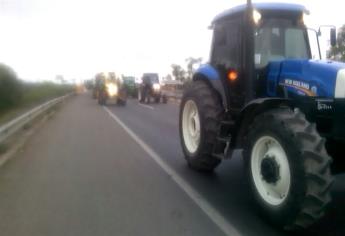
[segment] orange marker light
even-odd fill
[[[237,71],[233,70],[229,70],[228,74],[228,78],[230,81],[234,81],[238,78],[238,74]]]

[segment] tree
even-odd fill
[[[65,80],[63,75],[56,75],[55,78],[56,81],[62,84],[66,82],[66,80]]]
[[[169,81],[172,80],[172,77],[169,73],[165,78],[165,80]]]
[[[339,30],[337,37],[337,45],[334,47],[332,47],[329,55],[331,59],[345,62],[345,25],[343,25]]]
[[[186,59],[187,65],[187,79],[190,80],[191,80],[194,72],[195,66],[199,66],[201,64],[202,60],[202,58],[201,57],[197,58],[190,57]]]
[[[84,81],[84,85],[87,89],[91,90],[94,86],[93,80],[91,79],[87,80]]]
[[[21,98],[21,94],[22,90],[21,83],[18,79],[16,74],[13,69],[6,65],[2,64],[0,64],[0,110],[2,110],[10,107],[14,105],[18,102],[19,102]]]
[[[185,76],[186,72],[185,71],[181,66],[176,64],[173,64],[171,65],[172,69],[172,74],[175,78],[176,80],[184,82],[185,80]]]

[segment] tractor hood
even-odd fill
[[[311,60],[286,60],[278,62],[272,62],[269,64],[268,81],[269,81],[268,88],[270,92],[270,81],[275,80],[274,85],[279,85],[285,87],[290,95],[291,94],[306,96],[312,96],[328,98],[345,98],[345,63],[333,62],[334,61]]]

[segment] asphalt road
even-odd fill
[[[200,174],[189,169],[184,160],[179,141],[178,130],[178,112],[179,108],[177,104],[155,104],[150,106],[140,105],[134,100],[129,100],[126,107],[109,106],[105,108],[98,105],[88,93],[72,99],[50,120],[43,125],[17,156],[0,169],[0,235],[16,236],[21,235],[156,235],[289,235],[271,226],[257,214],[249,192],[243,170],[241,157],[238,152],[231,160],[223,162],[216,170],[214,174]],[[334,201],[328,214],[324,220],[303,235],[345,235],[345,176],[338,176],[332,191]]]

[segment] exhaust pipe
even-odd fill
[[[251,0],[247,0],[245,28],[245,62],[245,78],[246,76],[245,91],[246,95],[245,96],[245,102],[248,103],[254,99],[255,97],[254,89],[255,73],[254,52],[254,29],[253,8],[252,2]]]

